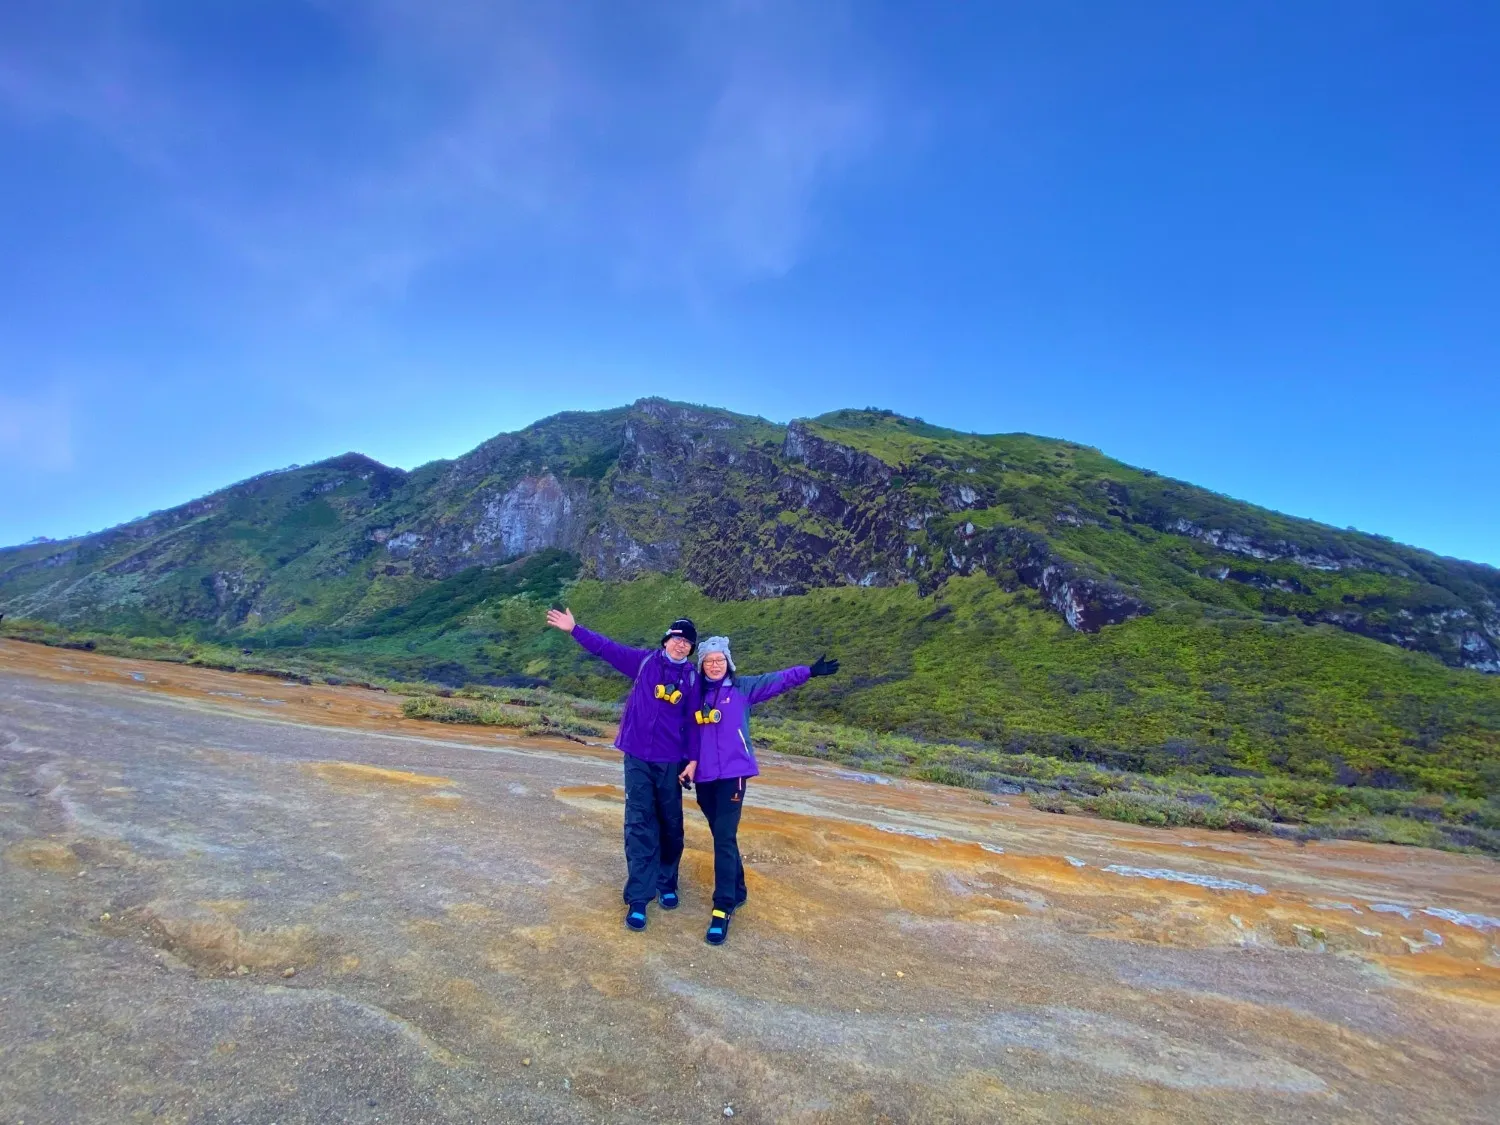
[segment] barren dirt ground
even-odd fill
[[[713,1122],[817,1122],[1101,1121],[1494,1122],[1500,1090],[1500,864],[1481,858],[1349,843],[1315,845],[1052,816],[971,793],[774,760],[751,790],[743,829],[751,892],[723,949],[704,945],[710,858],[701,818],[691,803],[682,908],[634,934],[622,926],[619,765],[613,750],[511,739],[405,721],[390,696],[0,643],[0,1122]]]

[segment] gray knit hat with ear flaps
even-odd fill
[[[721,636],[713,636],[706,639],[699,645],[697,653],[697,662],[701,670],[704,657],[711,653],[721,653],[726,659],[730,672],[736,671],[730,649],[729,637]]]

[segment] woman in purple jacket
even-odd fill
[[[577,624],[570,610],[550,609],[547,614],[548,624],[569,633],[582,647],[634,681],[622,715],[615,746],[623,752],[625,793],[624,844],[628,873],[623,895],[627,906],[626,923],[632,930],[643,930],[647,923],[646,907],[654,897],[665,910],[677,907],[678,869],[684,841],[682,795],[678,775],[689,756],[691,713],[697,694],[697,673],[689,659],[697,639],[693,621],[684,618],[672,622],[657,649],[631,648]]]
[[[769,674],[740,676],[735,671],[727,637],[715,636],[703,641],[698,656],[701,674],[689,759],[679,777],[685,786],[697,785],[697,802],[707,821],[714,841],[715,883],[712,914],[705,939],[716,946],[726,939],[731,913],[747,899],[744,869],[736,839],[747,779],[759,773],[749,736],[750,707],[806,683],[812,677],[837,673],[840,662],[823,657],[811,666],[797,666]]]

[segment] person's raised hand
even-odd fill
[[[839,671],[840,664],[837,659],[829,660],[825,652],[810,668],[810,676],[815,677],[833,675]]]
[[[548,625],[566,632],[571,633],[575,627],[576,622],[570,609],[559,610],[555,609],[549,609],[546,616]]]

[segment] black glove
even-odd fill
[[[839,671],[840,664],[837,659],[829,660],[825,652],[810,668],[810,676],[815,677],[833,675]]]

